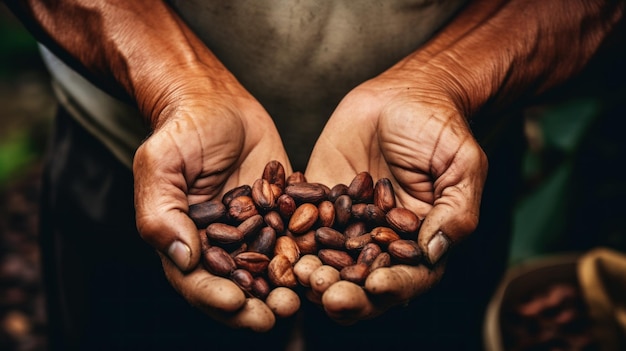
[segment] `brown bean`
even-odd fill
[[[343,249],[346,242],[346,237],[340,232],[332,228],[328,227],[319,227],[315,232],[315,237],[316,241],[325,247],[336,249]]]
[[[287,258],[291,264],[295,264],[300,257],[300,250],[295,240],[288,236],[282,236],[277,238],[274,250],[274,255],[276,256],[280,255]]]
[[[351,219],[352,199],[347,195],[340,195],[334,203],[335,211],[335,224],[340,227],[345,227]]]
[[[270,184],[266,179],[260,178],[253,183],[251,196],[257,206],[261,209],[266,211],[272,209],[276,205],[275,201],[274,192]]]
[[[270,259],[266,255],[256,252],[247,251],[249,252],[243,252],[235,256],[233,259],[238,268],[244,269],[254,275],[259,275],[265,272],[268,266]]]
[[[286,194],[282,194],[282,195],[278,197],[277,202],[278,211],[283,218],[290,218],[293,214],[297,206],[295,202],[292,197]]]
[[[348,187],[348,194],[354,202],[369,202],[373,199],[374,187],[373,180],[371,176],[368,172],[359,172],[353,179]]]
[[[300,183],[307,183],[307,180],[305,176],[302,172],[298,171],[296,171],[290,175],[286,178],[285,187],[295,184]]]
[[[267,213],[266,213],[264,217],[265,223],[269,226],[273,228],[277,233],[283,233],[285,229],[284,221],[283,220],[280,214],[276,211],[271,211]]]
[[[251,286],[251,291],[250,291],[252,295],[260,299],[265,300],[271,290],[271,288],[269,284],[266,279],[262,276],[257,276],[256,278],[255,276]]]
[[[233,271],[237,268],[233,258],[223,249],[217,246],[213,246],[206,250],[203,254],[203,259],[202,261],[205,268],[210,272],[215,275],[223,277],[228,277],[232,271]]]
[[[318,244],[315,238],[315,230],[311,230],[307,232],[307,233],[295,236],[288,232],[288,236],[292,238],[296,243],[299,249],[301,254],[313,254],[317,253],[318,249]]]
[[[230,275],[230,279],[237,284],[240,288],[246,292],[251,292],[254,279],[252,274],[244,269],[235,269]]]
[[[387,178],[380,178],[376,183],[374,187],[374,203],[377,207],[386,212],[396,207],[395,193],[391,181]]]
[[[282,286],[291,288],[295,288],[298,283],[295,275],[293,271],[293,267],[291,263],[288,258],[282,255],[278,255],[273,257],[269,264],[267,268],[267,274],[269,279],[274,286]]]
[[[368,266],[372,264],[378,256],[382,253],[382,249],[377,244],[373,243],[367,243],[363,248],[359,254],[357,258],[357,263],[362,263]]]
[[[282,164],[278,161],[272,160],[265,165],[262,175],[262,178],[266,180],[271,184],[275,185],[281,189],[284,189],[286,181],[285,170]]]
[[[373,239],[372,238],[371,234],[366,233],[359,236],[346,239],[345,244],[345,248],[350,251],[359,250],[363,249],[367,244],[371,243]]]
[[[226,208],[222,202],[218,200],[212,200],[208,201],[191,205],[189,207],[188,215],[194,222],[198,228],[205,228],[211,223],[223,218],[226,214]]]
[[[325,199],[326,199],[326,189],[322,185],[315,183],[306,183],[302,182],[289,185],[285,187],[284,193],[290,195],[294,199],[296,203],[308,203],[317,204]]]
[[[386,252],[382,252],[376,257],[370,266],[370,272],[373,271],[378,268],[385,267],[389,267],[391,264],[391,259],[390,254]]]
[[[215,222],[217,223],[211,223],[206,229],[206,234],[209,239],[210,243],[229,244],[236,243],[242,241],[244,237],[244,233],[236,227],[227,224],[221,223]]]
[[[352,282],[359,285],[363,285],[369,273],[369,268],[367,264],[361,263],[357,263],[353,265],[347,266],[340,270],[340,275],[341,279]]]
[[[348,186],[340,183],[341,184],[337,184],[331,188],[331,189],[328,196],[328,200],[334,203],[339,196],[348,194]]]
[[[227,207],[232,200],[237,197],[242,196],[251,196],[252,188],[248,185],[241,185],[230,190],[223,195],[222,199],[222,203]]]
[[[248,218],[239,224],[237,227],[243,234],[244,239],[247,239],[256,236],[256,235],[260,229],[264,224],[264,219],[259,213]]]
[[[277,236],[276,232],[273,228],[269,227],[263,227],[260,231],[257,237],[249,244],[248,249],[250,251],[261,253],[268,256],[273,253],[276,240]]]
[[[383,246],[387,246],[392,242],[401,238],[393,229],[386,227],[376,227],[371,231],[372,239],[377,243]]]
[[[322,249],[318,251],[318,256],[325,265],[329,265],[339,270],[347,266],[352,265],[355,263],[353,258],[349,254],[344,251],[332,249]]]
[[[319,226],[324,227],[332,227],[334,223],[335,217],[335,211],[333,203],[327,200],[324,200],[318,204],[318,222]]]
[[[302,203],[295,211],[289,221],[288,226],[289,231],[295,234],[302,234],[310,230],[311,228],[317,221],[319,212],[317,206],[313,204],[309,203]]]
[[[420,219],[411,211],[407,209],[398,207],[392,209],[388,211],[386,215],[386,219],[390,227],[400,234],[416,234],[419,228],[420,224]]]
[[[258,211],[252,197],[248,196],[239,196],[232,199],[227,206],[228,208],[228,216],[236,221],[241,222],[253,216],[258,214]]]
[[[408,240],[400,239],[402,240],[397,240],[389,244],[387,250],[391,256],[393,258],[399,262],[411,265],[415,265],[419,263],[421,259],[422,255],[421,251],[416,241],[412,240]]]
[[[366,223],[361,221],[357,221],[349,224],[345,227],[344,231],[344,235],[348,238],[356,237],[366,233],[368,232]]]

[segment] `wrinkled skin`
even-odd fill
[[[216,319],[232,327],[261,331],[271,329],[274,323],[271,312],[264,304],[255,303],[259,308],[246,308],[246,298],[240,289],[228,279],[214,276],[201,268],[197,268],[201,255],[198,230],[187,214],[189,205],[220,197],[227,190],[241,184],[250,184],[259,177],[266,163],[275,159],[281,162],[289,173],[291,168],[277,132],[271,119],[260,105],[244,91],[227,90],[219,94],[219,101],[212,93],[199,88],[208,84],[191,84],[195,89],[191,92],[183,90],[172,92],[170,102],[159,113],[159,120],[166,121],[157,125],[153,133],[138,150],[134,159],[135,197],[137,225],[143,239],[152,245],[160,252],[166,276],[175,289],[191,303]],[[169,249],[175,240],[185,244],[176,254]],[[220,286],[222,290],[206,288]]]
[[[429,241],[440,231],[444,233],[451,247],[473,231],[478,223],[480,201],[488,167],[486,156],[472,135],[465,119],[455,106],[447,92],[433,84],[417,83],[408,86],[406,79],[401,79],[401,72],[391,71],[362,84],[345,97],[331,117],[316,145],[306,171],[307,180],[326,184],[349,183],[357,172],[368,171],[375,180],[385,177],[392,181],[398,206],[413,210],[423,221],[417,240],[419,245],[432,265],[421,265],[417,267],[401,266],[387,268],[368,277],[365,286],[368,296],[379,295],[376,299],[358,298],[359,304],[348,309],[342,308],[351,304],[349,296],[335,293],[332,285],[322,297],[323,305],[330,317],[343,324],[349,324],[378,315],[394,305],[402,304],[422,293],[438,282],[444,271],[445,253],[440,258],[428,246]]]

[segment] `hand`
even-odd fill
[[[410,85],[400,70],[391,70],[357,87],[345,97],[331,117],[316,144],[306,171],[308,181],[324,183],[331,186],[338,183],[348,184],[358,172],[368,171],[375,180],[385,177],[392,181],[398,206],[413,210],[423,221],[416,239],[429,265],[413,267],[401,265],[377,270],[370,274],[363,289],[355,289],[342,282],[330,286],[323,295],[321,301],[328,315],[339,322],[347,324],[379,315],[392,306],[404,303],[422,293],[438,282],[444,270],[445,253],[477,227],[481,196],[487,172],[487,158],[473,137],[466,120],[445,90],[427,80],[415,80]],[[344,292],[349,290],[354,292],[354,297]]]
[[[156,248],[161,255],[163,268],[168,279],[175,289],[192,304],[228,326],[263,331],[271,329],[274,323],[274,316],[267,306],[257,299],[246,299],[241,289],[228,279],[214,276],[201,268],[197,268],[201,253],[198,230],[187,214],[189,205],[220,197],[226,191],[241,184],[251,184],[259,177],[266,163],[275,159],[283,164],[287,172],[291,173],[291,168],[277,131],[270,117],[258,103],[243,89],[232,88],[215,91],[215,86],[209,91],[207,82],[187,80],[184,86],[166,95],[169,99],[156,112],[158,122],[153,133],[136,152],[134,163],[136,221],[139,232],[144,240]]]

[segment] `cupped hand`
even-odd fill
[[[187,88],[166,95],[168,103],[163,103],[157,112],[158,116],[153,132],[135,153],[134,164],[136,222],[140,236],[160,253],[165,274],[172,285],[187,301],[228,326],[263,331],[271,329],[274,323],[273,313],[259,299],[247,299],[239,287],[227,279],[215,276],[198,267],[201,256],[199,232],[192,220],[188,216],[189,205],[220,197],[226,191],[241,184],[252,184],[254,180],[260,177],[265,164],[272,160],[279,160],[290,174],[291,168],[280,138],[270,117],[260,104],[243,89],[208,90],[206,82],[186,83]]]
[[[363,289],[346,288],[347,282],[332,285],[323,293],[321,301],[328,315],[339,322],[346,324],[373,317],[396,305],[403,304],[419,295],[437,283],[443,274],[446,254],[453,246],[473,231],[478,223],[480,202],[487,171],[487,158],[472,134],[465,117],[444,88],[426,80],[420,81],[392,71],[388,72],[357,87],[344,98],[329,120],[317,142],[306,170],[308,181],[325,183],[330,186],[340,183],[348,184],[357,173],[367,170],[374,179],[389,178],[394,186],[397,205],[411,210],[423,220],[416,240],[428,264],[413,267],[401,265],[378,269],[370,274]]]

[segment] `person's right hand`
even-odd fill
[[[267,161],[278,160],[283,164],[286,172],[291,173],[291,167],[279,136],[271,118],[256,100],[234,81],[230,84],[212,85],[208,81],[199,77],[194,80],[186,80],[178,87],[161,95],[153,110],[157,120],[152,134],[137,151],[134,160],[136,223],[141,237],[159,251],[166,276],[175,289],[191,304],[202,310],[215,319],[231,327],[265,331],[272,328],[275,320],[271,310],[259,299],[247,299],[241,289],[228,279],[215,276],[198,266],[201,255],[199,231],[187,214],[189,205],[221,197],[225,191],[242,184],[251,184],[260,177]]]

